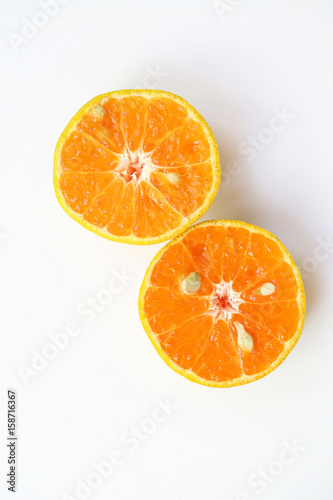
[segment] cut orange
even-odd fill
[[[200,114],[182,98],[168,92],[155,90],[125,90],[106,93],[96,97],[86,104],[71,120],[61,135],[56,147],[54,165],[54,183],[57,199],[65,211],[80,224],[99,235],[112,240],[137,244],[148,244],[160,242],[171,238],[182,232],[205,213],[211,204],[218,190],[220,179],[220,170],[217,145],[211,130]]]
[[[141,287],[139,299],[139,311],[142,324],[158,353],[170,367],[191,381],[214,387],[227,387],[248,383],[267,375],[285,359],[297,342],[303,326],[305,310],[305,297],[301,276],[290,254],[279,240],[267,231],[247,223],[236,221],[208,221],[193,226],[162,248],[150,264]]]

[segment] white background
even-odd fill
[[[1,1],[1,121],[0,248],[1,286],[0,497],[15,498],[6,488],[6,391],[10,386],[18,392],[18,467],[17,500],[50,500],[74,498],[78,479],[85,481],[94,470],[93,462],[102,462],[115,450],[122,452],[124,462],[87,497],[96,500],[284,500],[331,500],[333,496],[332,375],[332,249],[321,244],[332,239],[332,85],[332,1],[221,0],[219,9],[212,0],[181,0],[69,1],[46,19],[37,0]],[[252,384],[229,389],[212,389],[191,383],[168,368],[154,350],[140,324],[137,311],[137,296],[146,267],[161,245],[138,247],[114,243],[100,238],[70,219],[56,202],[52,182],[53,151],[59,135],[73,114],[95,95],[112,90],[153,86],[179,94],[195,106],[209,123],[219,145],[223,175],[222,187],[204,219],[219,218],[239,219],[264,227],[278,236],[291,252],[306,279],[307,313],[303,335],[286,361],[274,373]],[[63,332],[69,322],[77,323],[81,333],[24,384],[18,368],[31,366],[34,350],[41,352],[53,334]],[[114,271],[124,271],[134,278],[89,322],[77,310],[107,287]],[[159,399],[178,407],[134,450],[121,440],[136,425],[148,425]],[[245,140],[258,136],[268,140],[252,161],[238,149]],[[279,133],[266,132],[277,109],[293,116]],[[19,39],[26,20],[45,25],[29,32],[32,38]],[[288,455],[288,465],[281,462],[287,442],[302,449]],[[259,487],[252,484],[262,469],[270,471]],[[236,170],[229,170],[232,159]]]

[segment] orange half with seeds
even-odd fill
[[[138,244],[150,244],[167,240],[182,232],[205,213],[211,204],[218,190],[220,179],[220,169],[217,145],[211,130],[200,114],[185,100],[169,92],[154,90],[124,90],[111,92],[96,97],[86,104],[71,120],[61,135],[56,147],[54,165],[54,185],[57,198],[64,210],[75,220],[88,229],[101,236],[115,241]]]
[[[279,240],[267,231],[244,222],[223,220],[203,222],[193,226],[162,248],[150,264],[141,287],[139,299],[139,312],[142,324],[155,348],[166,363],[174,370],[190,380],[201,384],[216,387],[227,387],[249,383],[266,375],[276,368],[292,350],[299,338],[303,327],[305,311],[305,296],[301,276],[290,254]]]

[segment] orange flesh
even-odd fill
[[[298,284],[293,271],[276,242],[261,233],[235,226],[204,225],[188,232],[183,238],[167,248],[153,268],[149,285],[144,298],[144,312],[150,327],[163,351],[179,368],[187,370],[208,381],[219,382],[230,381],[243,376],[255,375],[269,368],[284,350],[285,345],[295,334],[299,326],[300,314],[298,303]],[[200,289],[192,294],[184,290],[183,280],[193,272],[200,272],[201,282]],[[254,345],[252,350],[243,349],[237,334],[240,324],[251,337]],[[274,285],[275,289],[268,295],[258,295],[258,289],[266,283]]]
[[[214,178],[211,156],[211,147],[201,124],[190,116],[186,108],[171,98],[165,97],[144,97],[135,95],[127,97],[109,97],[102,100],[85,114],[65,142],[61,150],[60,175],[59,186],[67,206],[85,221],[116,236],[145,238],[156,237],[181,226],[185,219],[198,210],[204,203],[212,187]]]

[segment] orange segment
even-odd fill
[[[217,192],[220,180],[220,168],[216,142],[207,124],[195,109],[183,99],[170,93],[157,90],[125,90],[112,92],[94,98],[79,110],[66,127],[57,144],[54,162],[54,186],[58,202],[70,216],[84,227],[103,237],[120,242],[139,244],[157,243],[171,238],[182,232],[205,213],[211,204]],[[65,172],[87,173],[113,172],[117,179],[106,187],[103,181],[91,187],[79,176],[75,177],[63,176]]]
[[[156,256],[150,264],[140,290],[139,311],[142,323],[151,341],[165,362],[177,372],[194,382],[215,387],[225,387],[247,383],[263,377],[279,366],[295,345],[302,331],[305,311],[305,299],[302,281],[298,270],[287,250],[277,238],[263,229],[238,221],[208,221],[195,225],[166,245]]]
[[[203,162],[209,160],[211,152],[211,148],[202,126],[196,121],[192,119],[188,119],[182,127],[176,130],[166,137],[156,149],[152,152],[152,160],[156,165],[163,166],[177,166],[185,164],[189,164],[189,165]]]
[[[176,102],[170,98],[163,98],[152,99],[148,104],[146,123],[146,127],[143,142],[143,151],[147,153],[152,151],[169,133],[181,126],[188,116],[188,112],[184,106]]]
[[[98,144],[98,142],[78,131],[76,132],[72,132],[62,148],[61,161],[63,170],[87,172],[100,171],[98,172],[112,171],[119,165],[119,159],[115,154]]]
[[[229,282],[233,280],[237,273],[244,259],[250,240],[250,230],[240,227],[234,227],[231,225],[226,228],[226,236],[225,245],[223,251],[224,254],[223,259],[223,268],[222,275],[224,282]]]
[[[300,312],[298,302],[296,301],[286,301],[268,302],[264,304],[256,304],[242,303],[238,309],[246,316],[251,318],[258,324],[263,326],[277,338],[283,341],[289,341],[293,336],[298,326],[300,319]]]
[[[249,333],[253,339],[254,343],[254,348],[253,353],[239,348],[238,350],[244,373],[247,375],[254,375],[264,371],[270,367],[273,362],[277,359],[283,350],[284,344],[275,337],[267,330],[263,326],[259,326],[249,319],[237,314],[234,314],[232,320],[229,321],[230,328],[235,338],[235,342],[237,343],[237,330],[235,322],[244,326],[245,331]]]
[[[134,194],[135,196],[134,185],[132,181],[125,186],[124,195],[122,200],[118,208],[111,217],[107,229],[111,234],[122,236],[127,236],[131,234],[132,227],[134,222],[135,209],[134,202]]]
[[[157,334],[168,331],[186,321],[206,312],[209,307],[209,300],[199,297],[189,297],[177,292],[163,288],[153,288],[148,290],[145,299],[145,313],[148,319],[149,323]]]
[[[106,186],[110,184],[115,177],[115,173],[88,173],[64,171],[61,175],[60,184],[66,202],[71,209],[77,213],[82,214],[87,207],[91,204],[99,192],[103,191]]]
[[[179,226],[182,220],[181,214],[173,209],[166,199],[162,196],[160,192],[144,180],[136,188],[135,204],[137,209],[135,215],[133,227],[133,232],[137,237],[151,236],[149,237],[157,236]]]
[[[206,335],[204,339],[202,338],[198,350],[201,354],[196,364],[193,366],[192,371],[202,379],[212,382],[219,382],[222,380],[229,381],[242,376],[242,371],[235,346],[231,338],[229,328],[226,322],[221,319],[217,319],[214,323],[209,335]]]
[[[298,289],[296,278],[290,265],[285,260],[282,264],[262,278],[241,294],[242,299],[247,302],[265,303],[273,301],[289,300],[293,300],[297,299]],[[259,293],[261,287],[268,282],[274,285],[275,289],[273,293],[266,296]]]
[[[209,163],[198,164],[190,167],[182,167],[170,169],[166,168],[160,168],[153,171],[150,176],[150,181],[165,197],[172,206],[186,217],[190,216],[193,213],[201,206],[207,194],[211,189],[213,182],[213,174]]]
[[[209,278],[213,283],[217,283],[221,282],[223,251],[223,244],[225,240],[225,228],[216,226],[211,228],[209,232],[202,231],[202,228],[195,229],[183,238],[183,242],[203,275]]]
[[[241,376],[242,372],[235,347],[230,335],[228,325],[222,320],[214,321],[210,315],[205,314],[191,319],[167,333],[163,333],[158,335],[160,345],[170,358],[174,362],[183,369],[189,370],[202,378],[212,381],[223,379],[228,380]],[[210,332],[209,338],[205,333]]]
[[[213,324],[211,316],[203,314],[190,319],[179,326],[174,328],[167,332],[158,334],[158,339],[161,346],[168,356],[183,369],[193,369],[202,351],[198,349],[205,331],[211,331]]]
[[[121,103],[119,99],[111,98],[106,98],[97,106],[93,106],[89,112],[83,116],[77,127],[77,129],[89,135],[94,138],[107,148],[116,153],[122,153],[125,147],[125,140],[121,124],[122,113],[121,112]]]
[[[278,267],[284,260],[283,254],[277,243],[263,235],[256,233],[252,233],[245,257],[241,266],[238,271],[236,276],[233,281],[233,289],[238,292],[247,288],[253,283],[264,277],[271,271]]]
[[[184,280],[190,274],[199,270],[198,266],[184,244],[177,244],[169,247],[163,254],[160,259],[156,264],[152,272],[150,280],[153,286],[170,288],[172,290],[181,292],[181,287]],[[201,286],[197,294],[200,295],[210,295],[213,291],[213,284],[207,277],[203,276],[201,278]]]
[[[84,220],[99,227],[105,227],[109,221],[112,213],[114,213],[118,208],[122,200],[124,191],[125,183],[124,179],[120,178],[115,178],[112,183],[99,193],[83,215]]]
[[[134,96],[132,97],[126,97],[121,100],[122,123],[122,127],[127,145],[130,151],[137,151],[142,144],[145,128],[147,109],[147,105],[148,103],[146,98],[138,96]]]

